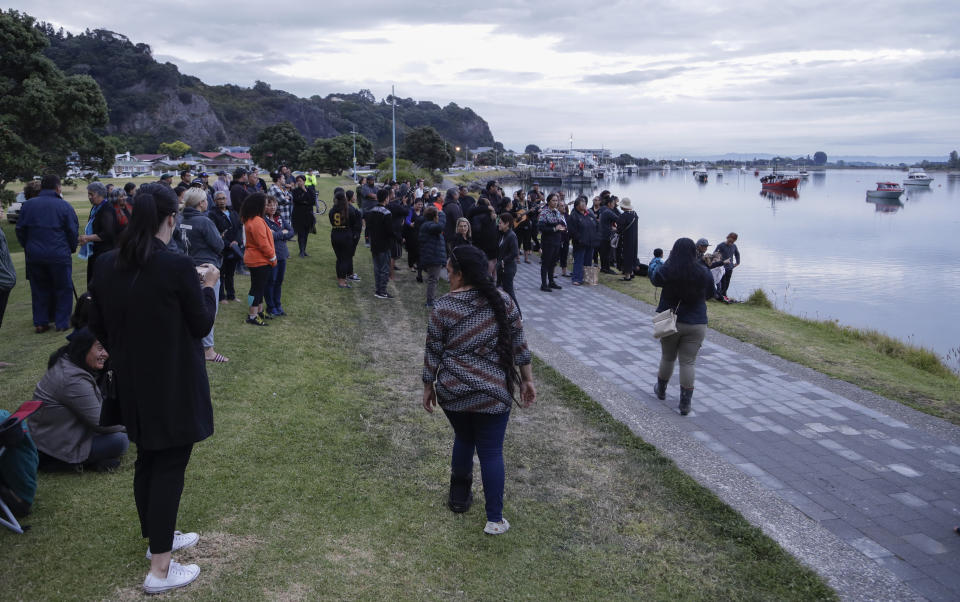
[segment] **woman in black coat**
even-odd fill
[[[305,187],[305,177],[299,174],[296,178],[296,185],[292,192],[293,207],[291,217],[292,226],[297,236],[299,251],[299,257],[307,257],[306,249],[308,236],[315,223],[315,217],[313,213],[313,209],[315,202],[314,194]]]
[[[634,278],[634,269],[638,260],[638,214],[633,210],[630,198],[624,198],[621,202],[620,206],[623,212],[617,220],[617,231],[619,235],[619,245],[621,260],[620,268],[623,275],[622,280],[628,281]]]
[[[134,492],[143,537],[149,538],[150,569],[143,586],[147,593],[156,593],[190,584],[200,572],[196,565],[181,565],[171,560],[171,551],[196,544],[197,534],[175,532],[177,512],[184,482],[184,474],[194,444],[213,434],[213,414],[201,339],[213,326],[217,305],[213,288],[220,276],[216,267],[208,264],[196,268],[189,257],[168,252],[166,246],[175,225],[177,199],[173,191],[160,185],[147,185],[135,199],[133,215],[119,247],[102,256],[91,290],[93,300],[89,325],[111,354],[122,418],[130,440],[136,443],[138,452],[135,465]],[[201,285],[197,271],[203,272]]]
[[[482,250],[488,259],[489,270],[492,280],[496,275],[496,267],[499,233],[496,217],[492,210],[490,200],[486,197],[482,197],[477,201],[477,206],[473,208],[467,216],[470,221],[473,245]]]

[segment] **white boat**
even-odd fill
[[[706,170],[697,169],[693,171],[693,175],[694,179],[698,182],[706,182],[708,179],[708,174]]]
[[[898,199],[903,194],[904,190],[900,185],[894,182],[877,182],[877,188],[874,190],[868,190],[866,194],[868,198],[893,199]]]
[[[906,179],[903,183],[906,185],[912,185],[929,186],[934,179],[926,174],[922,168],[911,168]]]

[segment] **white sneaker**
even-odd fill
[[[174,534],[173,543],[171,552],[195,546],[199,539],[199,535],[194,532],[187,533],[185,534],[179,531],[175,531]],[[152,555],[149,546],[145,556],[148,560],[152,558]]]
[[[500,522],[494,522],[488,521],[483,531],[487,534],[494,535],[504,534],[510,527],[509,522],[503,517]]]
[[[170,561],[167,577],[162,579],[155,576],[149,572],[144,581],[143,586],[144,591],[149,594],[153,594],[160,593],[188,585],[196,579],[200,572],[200,568],[195,564],[185,565],[181,565],[174,561]]]

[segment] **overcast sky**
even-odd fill
[[[11,6],[72,31],[104,27],[151,45],[156,56],[207,82],[252,85],[257,79],[302,96],[369,89],[381,99],[395,83],[398,96],[471,107],[488,121],[496,139],[519,151],[530,142],[543,147],[567,147],[571,133],[576,147],[604,147],[641,156],[658,157],[738,152],[766,152],[796,155],[822,150],[831,155],[945,155],[960,145],[960,1],[811,0],[806,2],[754,0],[740,3],[694,0],[673,3],[645,1],[593,3],[580,0],[495,0],[463,2],[356,0],[344,3],[163,1],[159,2],[33,0],[10,2]]]

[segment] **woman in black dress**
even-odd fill
[[[194,444],[213,434],[213,413],[201,339],[212,328],[216,313],[216,297],[213,289],[219,278],[219,270],[211,264],[196,266],[188,256],[166,251],[176,223],[177,201],[174,191],[159,184],[143,185],[134,202],[134,212],[117,248],[101,257],[91,288],[90,327],[111,354],[122,418],[130,440],[137,444],[134,480],[134,494],[143,537],[149,539],[150,570],[143,584],[146,593],[158,593],[190,584],[201,570],[195,564],[181,565],[171,559],[171,552],[196,544],[199,535],[174,531],[186,469]]]
[[[317,222],[313,212],[315,201],[314,195],[305,186],[305,177],[299,174],[296,178],[296,185],[292,192],[292,198],[293,206],[291,219],[293,228],[297,236],[297,241],[299,249],[299,257],[309,257],[306,251],[308,235]]]

